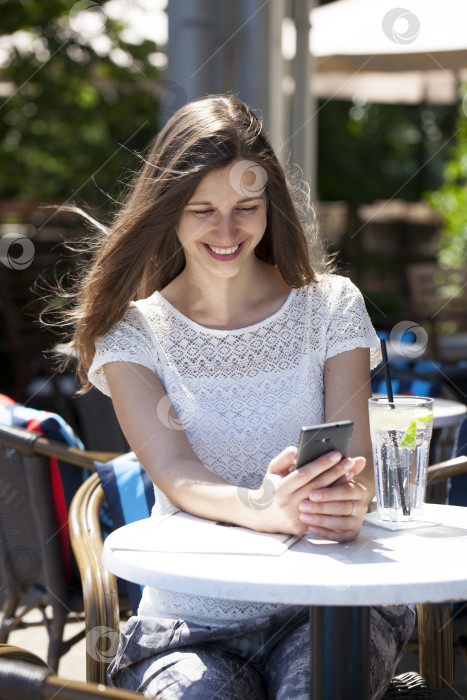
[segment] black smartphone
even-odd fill
[[[353,422],[348,420],[332,423],[303,427],[301,432],[296,460],[289,471],[293,471],[307,463],[312,461],[329,452],[334,451],[338,451],[345,457],[349,442],[352,435],[354,426]]]

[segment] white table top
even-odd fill
[[[467,406],[457,401],[435,398],[433,405],[433,427],[438,428],[459,425],[467,412]]]
[[[112,572],[131,581],[167,590],[227,599],[314,605],[364,605],[452,601],[467,599],[467,508],[427,504],[424,518],[441,524],[395,532],[365,523],[357,540],[346,544],[331,543],[317,538],[310,540],[301,539],[286,552],[278,556],[170,553],[131,551],[131,539],[137,542],[140,533],[155,525],[147,518],[112,532],[104,542],[103,563]]]

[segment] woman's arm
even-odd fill
[[[364,484],[369,492],[369,502],[373,497],[375,492],[372,453],[369,425],[368,400],[372,395],[370,375],[370,350],[365,348],[360,348],[339,354],[326,361],[324,374],[325,392],[325,407],[326,421],[331,422],[348,419],[354,421],[354,432],[348,450],[349,457],[360,456],[365,457],[367,464],[364,470],[358,477],[357,481]]]
[[[109,386],[117,417],[131,447],[153,481],[177,508],[208,519],[227,521],[262,531],[304,534],[309,527],[300,520],[299,503],[309,494],[311,482],[324,471],[328,480],[340,478],[346,471],[339,457],[330,460],[325,456],[289,474],[288,470],[295,458],[296,447],[286,448],[270,462],[261,489],[253,490],[235,486],[204,467],[193,450],[184,431],[176,417],[161,382],[151,370],[139,364],[126,362],[111,362],[103,366]],[[265,470],[267,465],[252,465],[252,470]]]
[[[375,493],[371,443],[370,439],[368,413],[368,400],[371,396],[369,353],[369,349],[360,348],[341,353],[327,360],[325,365],[324,376],[326,421],[352,420],[354,424],[354,431],[347,454],[352,458],[364,458],[367,464],[358,476],[350,470],[348,476],[352,474],[350,481],[341,479],[329,488],[320,488],[326,485],[321,477],[315,480],[308,498],[300,504],[301,517],[310,527],[310,531],[326,538],[342,541],[353,539],[359,534],[365,512]]]

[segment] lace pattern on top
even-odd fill
[[[251,488],[259,487],[270,460],[288,445],[297,444],[302,425],[324,422],[323,366],[329,357],[357,347],[369,347],[376,350],[371,364],[377,364],[379,343],[366,311],[362,296],[349,279],[327,274],[317,283],[291,291],[285,303],[276,313],[260,322],[247,327],[233,330],[209,329],[182,315],[158,291],[147,299],[133,303],[121,321],[97,341],[95,357],[89,372],[89,379],[107,395],[109,391],[102,368],[105,363],[113,361],[129,361],[149,367],[159,377],[181,422],[193,449],[204,466],[236,485]],[[277,606],[231,601],[221,601],[145,588],[139,614],[208,621],[243,619],[263,614]],[[153,512],[158,515],[171,512],[175,509],[165,495],[155,486],[156,502]]]

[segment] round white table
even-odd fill
[[[157,552],[157,524],[149,519],[136,522],[112,532],[104,542],[103,563],[114,574],[137,583],[172,591],[196,594],[217,598],[308,605],[312,608],[313,624],[312,667],[319,670],[325,662],[325,672],[312,675],[314,697],[348,700],[364,700],[369,697],[369,606],[386,604],[436,602],[467,600],[467,509],[459,507],[425,505],[425,520],[437,524],[395,531],[365,523],[357,540],[344,544],[331,543],[317,538],[301,539],[280,556]],[[146,533],[154,527],[154,551],[138,551],[141,533]],[[322,650],[339,648],[339,655],[325,658]],[[320,637],[316,639],[317,627]]]
[[[429,464],[435,464],[452,458],[459,428],[462,421],[467,413],[467,406],[457,401],[435,398],[433,404],[433,433],[430,446]]]
[[[461,423],[467,412],[467,405],[456,401],[438,398],[435,398],[433,406],[433,428],[442,428],[454,426],[457,426]]]

